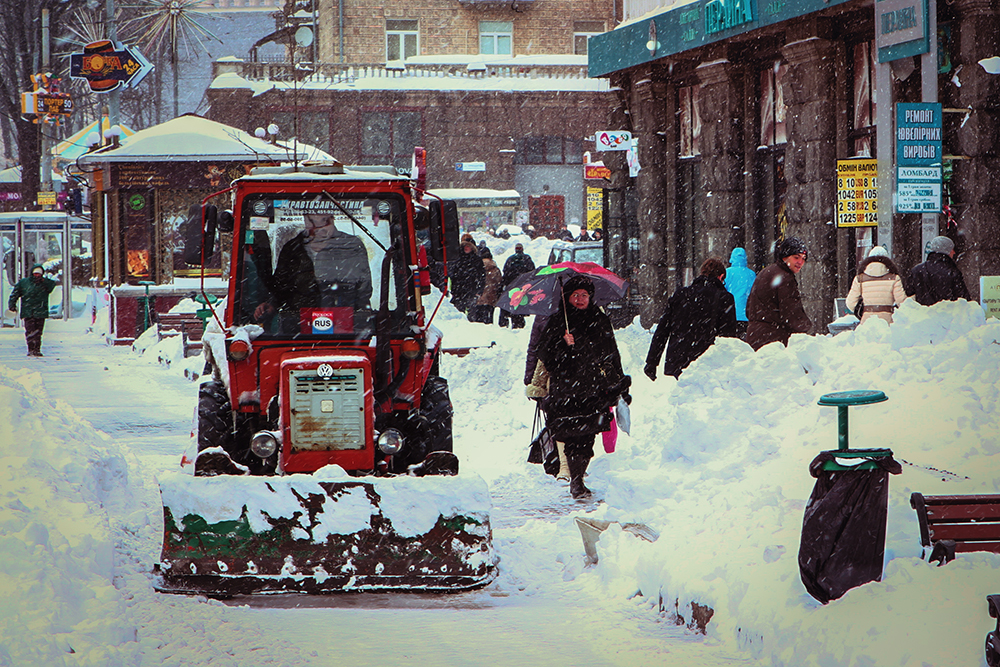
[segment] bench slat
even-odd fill
[[[956,552],[972,553],[975,552],[985,552],[1000,553],[1000,542],[956,542]]]
[[[989,494],[987,495],[964,495],[942,496],[923,496],[923,500],[926,506],[937,505],[962,504],[996,504],[1000,503],[1000,494]]]
[[[952,505],[927,505],[928,522],[935,523],[959,520],[980,519],[1000,520],[1000,504],[991,505],[979,504],[956,504]]]
[[[930,536],[933,541],[948,539],[957,541],[980,540],[1000,540],[1000,523],[965,523],[961,524],[933,524],[929,526]]]

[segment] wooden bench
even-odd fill
[[[202,346],[201,342],[204,329],[204,323],[195,313],[157,313],[157,332],[160,339],[171,334],[167,332],[177,332],[173,335],[181,335],[185,357],[194,356],[201,352]]]
[[[942,565],[954,559],[956,553],[982,551],[1000,553],[1000,495],[975,495],[925,496],[919,493],[912,493],[910,501],[911,507],[917,512],[922,546],[932,548],[930,562],[937,561]]]

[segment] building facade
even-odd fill
[[[711,255],[727,259],[733,247],[745,247],[755,271],[771,263],[776,241],[794,235],[809,244],[809,259],[799,278],[807,311],[821,334],[834,318],[833,299],[846,295],[859,258],[874,244],[886,245],[903,272],[923,260],[926,240],[941,233],[956,239],[960,265],[972,294],[978,298],[979,276],[1000,274],[1000,192],[995,175],[1000,154],[997,118],[1000,111],[1000,77],[990,75],[978,61],[998,54],[1000,6],[980,0],[958,0],[938,5],[901,1],[888,20],[871,3],[859,0],[797,3],[705,0],[670,4],[653,0],[626,1],[623,25],[590,41],[590,74],[609,78],[627,110],[620,120],[637,138],[642,169],[636,179],[642,284],[647,297],[642,322],[652,324],[672,290],[691,281],[702,261]],[[941,209],[925,215],[895,213],[896,186],[894,116],[898,103],[940,102],[943,112],[942,155],[936,161],[943,174]],[[866,197],[869,214],[844,227],[840,209],[861,205],[838,196],[838,161],[867,159],[877,162],[877,180]],[[913,40],[885,45],[899,26],[924,37],[924,56]]]
[[[208,117],[249,131],[275,123],[283,138],[293,137],[322,149],[347,164],[390,164],[409,171],[415,146],[427,148],[427,186],[437,188],[516,190],[522,195],[521,211],[531,220],[560,228],[587,222],[584,161],[594,149],[593,134],[604,129],[618,99],[607,80],[588,77],[586,51],[589,38],[613,27],[615,3],[611,0],[533,0],[509,2],[425,0],[409,3],[386,3],[373,0],[319,0],[314,15],[294,15],[295,26],[312,28],[315,41],[288,43],[292,64],[233,59],[216,63],[216,76],[207,93]]]

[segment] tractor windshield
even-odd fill
[[[369,194],[317,193],[295,196],[268,193],[248,196],[243,204],[237,257],[233,263],[237,271],[235,324],[260,324],[268,337],[321,336],[325,337],[364,338],[371,337],[382,291],[382,266],[387,250],[394,247],[388,287],[388,304],[392,331],[405,331],[406,325],[408,272],[401,241],[406,227],[406,204],[401,196],[389,193]]]

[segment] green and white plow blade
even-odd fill
[[[463,590],[486,585],[496,576],[496,557],[493,553],[489,520],[491,504],[487,485],[479,476],[366,478],[362,481],[348,477],[326,481],[307,474],[278,477],[199,477],[178,473],[161,476],[159,481],[164,510],[164,537],[157,586],[160,591],[224,596],[255,593],[396,590]]]

